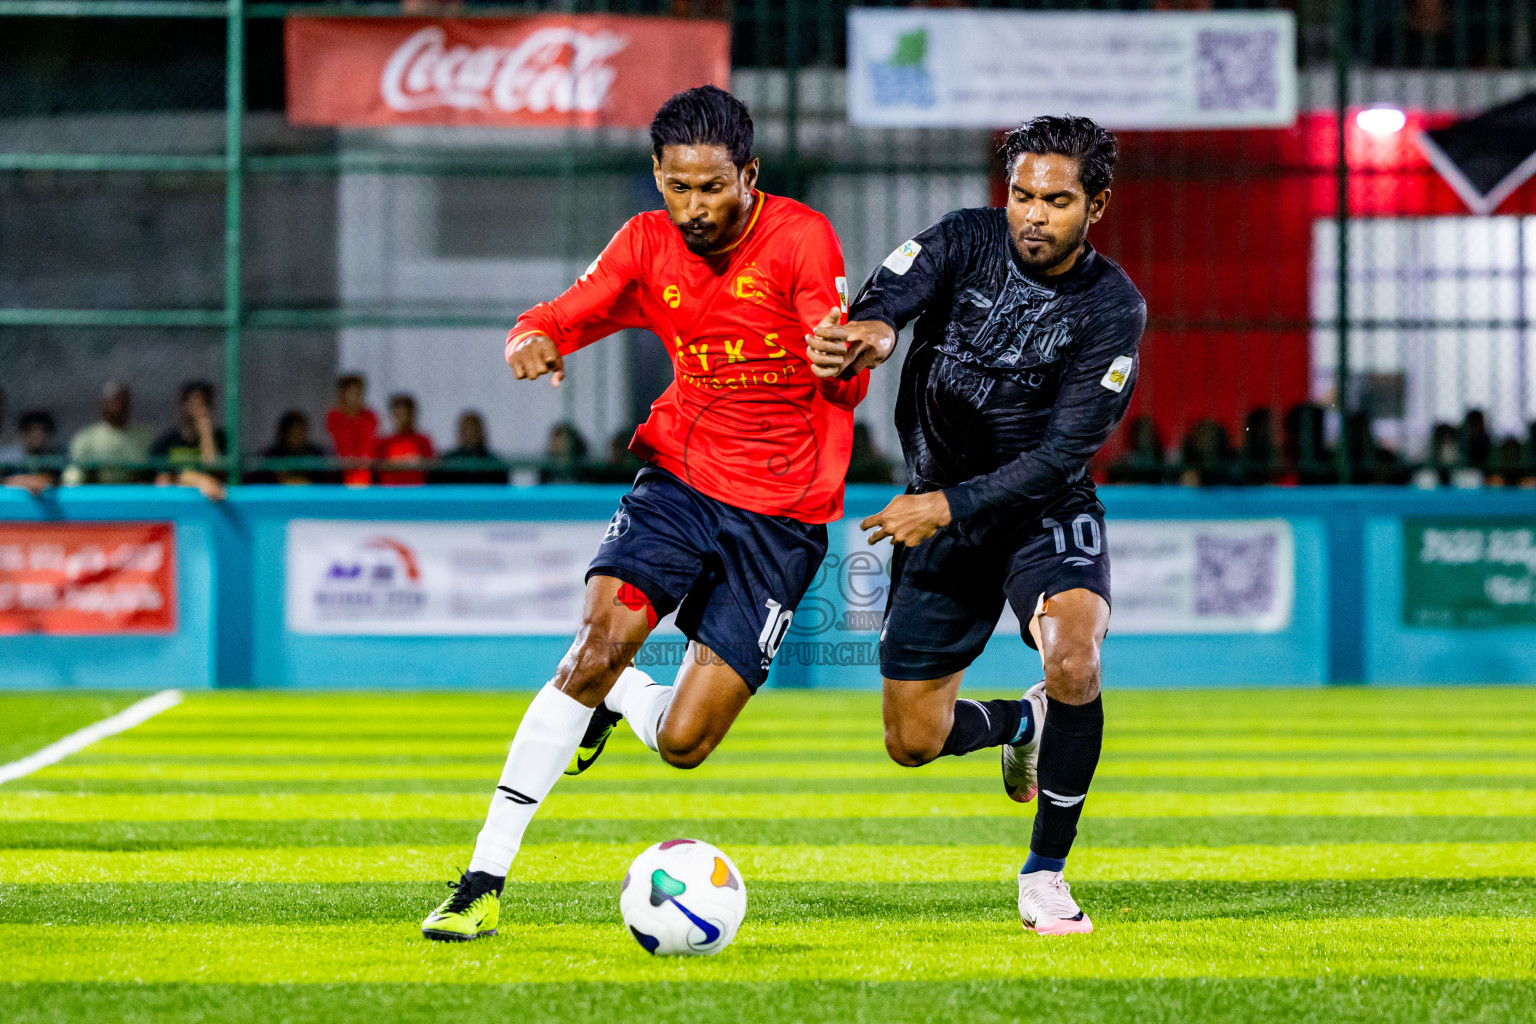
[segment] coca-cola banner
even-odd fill
[[[289,120],[297,125],[378,126],[409,124],[532,126],[648,126],[659,105],[675,92],[707,83],[728,87],[730,46],[729,27],[720,22],[662,18],[596,15],[445,19],[295,17],[286,20],[286,70]]]
[[[66,634],[167,633],[175,630],[176,614],[174,525],[161,522],[98,522],[36,523],[0,522],[0,635],[27,633]]]

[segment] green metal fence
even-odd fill
[[[218,332],[222,354],[224,417],[232,442],[225,470],[234,483],[262,464],[250,457],[247,352],[251,339],[283,332],[473,328],[492,334],[509,326],[519,307],[394,301],[376,303],[255,301],[244,269],[250,260],[253,183],[302,179],[477,177],[552,184],[559,202],[557,250],[571,270],[590,259],[578,198],[581,184],[637,173],[646,152],[631,133],[566,131],[557,144],[535,147],[413,145],[395,148],[339,143],[335,132],[269,146],[253,139],[247,116],[248,34],[292,14],[493,16],[540,11],[645,13],[728,18],[733,28],[733,66],[771,114],[772,138],[764,138],[765,187],[843,210],[834,219],[850,251],[850,275],[861,277],[884,250],[951,206],[976,201],[993,168],[987,132],[850,130],[837,103],[848,4],[826,0],[535,3],[422,10],[390,4],[300,5],[189,0],[0,0],[0,19],[159,19],[166,25],[223,22],[223,139],[218,151],[113,152],[89,148],[0,152],[0,171],[13,175],[96,175],[210,179],[223,183],[222,301],[192,308],[17,304],[0,307],[0,328],[64,331]],[[1331,450],[1319,438],[1275,459],[1328,480],[1372,479],[1373,444],[1351,443],[1351,413],[1390,422],[1368,385],[1390,375],[1392,345],[1400,355],[1419,343],[1412,330],[1451,332],[1480,314],[1476,287],[1465,285],[1460,321],[1437,312],[1407,328],[1408,312],[1362,306],[1362,276],[1375,265],[1361,253],[1391,242],[1376,226],[1357,226],[1362,190],[1394,172],[1391,163],[1352,167],[1350,118],[1359,105],[1389,101],[1420,106],[1418,92],[1444,87],[1451,100],[1427,106],[1472,111],[1531,86],[1533,18],[1521,0],[1464,0],[1409,4],[1393,1],[1301,0],[1293,4],[1084,2],[977,4],[1031,9],[1292,8],[1297,14],[1304,114],[1310,119],[1303,152],[1250,140],[1214,164],[1201,164],[1224,144],[1207,133],[1171,132],[1126,139],[1126,193],[1163,183],[1185,205],[1199,207],[1213,172],[1331,191],[1331,208],[1313,220],[1331,219],[1332,292],[1326,303],[1317,284],[1305,307],[1225,314],[1218,300],[1203,314],[1154,282],[1161,246],[1145,228],[1108,228],[1100,244],[1146,278],[1153,323],[1151,346],[1218,345],[1226,330],[1251,357],[1250,370],[1234,381],[1240,415],[1296,398],[1277,393],[1272,353],[1303,332],[1315,357],[1318,331],[1332,335],[1331,370],[1314,357],[1304,394],[1332,408]],[[1176,228],[1192,237],[1231,232],[1220,209],[1193,209]],[[1455,212],[1377,198],[1365,216],[1374,222]],[[1189,423],[1179,410],[1158,412],[1160,429],[1190,433],[1203,406],[1189,393]],[[1169,393],[1175,370],[1152,362],[1143,386]],[[1524,313],[1480,318],[1498,330],[1526,331]],[[1317,233],[1305,273],[1317,274],[1326,237]],[[1214,249],[1185,272],[1220,272]],[[878,394],[866,414],[872,424],[889,418]],[[1532,396],[1522,394],[1517,403],[1522,424],[1531,418]],[[1404,439],[1402,466],[1426,460]],[[1169,459],[1163,478],[1180,476],[1180,459]],[[1257,253],[1268,241],[1256,236],[1241,243]],[[1259,288],[1263,268],[1256,259],[1248,273]],[[1536,475],[1527,441],[1523,465]],[[1331,397],[1319,379],[1332,373]],[[1526,287],[1522,262],[1515,287]]]

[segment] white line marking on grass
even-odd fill
[[[180,703],[183,698],[182,691],[170,688],[143,699],[116,714],[87,726],[23,758],[0,766],[0,784],[18,779],[57,762],[103,739],[128,730]]]

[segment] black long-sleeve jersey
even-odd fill
[[[903,367],[896,414],[912,493],[945,490],[953,520],[975,530],[1055,507],[1064,499],[1096,498],[1085,466],[1123,417],[1136,382],[1139,344],[1146,324],[1146,303],[1120,265],[1088,248],[1069,272],[1044,280],[1024,272],[1009,235],[1004,208],[955,211],[899,247],[871,276],[850,309],[849,320],[882,320],[899,330],[916,317],[913,340]]]

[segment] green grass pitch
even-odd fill
[[[1021,931],[1013,889],[1033,814],[1003,797],[995,755],[975,755],[909,771],[884,757],[877,694],[764,692],[705,766],[689,773],[669,769],[622,730],[594,770],[560,784],[535,821],[504,896],[500,937],[456,946],[422,941],[417,926],[465,862],[526,695],[193,694],[178,708],[0,790],[0,1021],[195,1021],[842,1022],[1522,1022],[1536,1018],[1536,690],[1492,689],[1110,693],[1105,752],[1068,874],[1097,927],[1093,936],[1046,938]],[[630,858],[647,844],[677,835],[708,839],[732,853],[747,880],[750,912],[736,943],[714,959],[653,960],[620,929],[617,885]],[[0,696],[0,760],[18,757],[131,701],[131,695]]]

